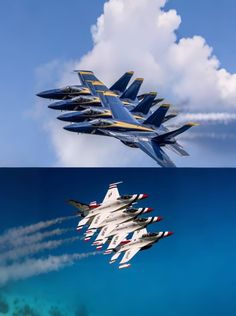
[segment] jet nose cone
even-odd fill
[[[164,217],[158,216],[156,216],[152,218],[153,220],[153,222],[158,222],[164,219],[162,218]]]
[[[167,232],[166,237],[170,236],[174,234],[173,232]]]
[[[35,95],[42,98],[46,98],[47,96],[47,92],[45,91],[43,91],[38,93]]]
[[[149,195],[147,194],[142,194],[141,199],[144,199],[149,197]]]
[[[67,105],[67,101],[59,101],[52,103],[48,105],[48,108],[58,110],[63,110],[65,109],[65,105]]]
[[[47,108],[53,109],[57,109],[57,107],[55,105],[51,104],[47,106],[49,107]]]
[[[71,122],[72,120],[71,121],[72,116],[67,114],[64,114],[59,116],[58,115],[57,119],[63,121]]]
[[[64,129],[71,132],[75,132],[76,131],[76,127],[75,124],[69,124],[71,125],[64,126],[63,129]]]
[[[155,209],[153,208],[146,208],[144,212],[144,213],[148,213],[153,211]]]

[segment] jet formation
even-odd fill
[[[138,148],[157,162],[161,167],[176,167],[165,151],[165,149],[170,150],[181,156],[187,156],[189,155],[179,143],[176,138],[180,134],[186,131],[193,126],[198,125],[195,123],[187,123],[174,129],[167,126],[166,122],[176,117],[177,113],[168,113],[171,104],[164,103],[164,99],[157,97],[157,92],[150,92],[139,95],[139,91],[143,82],[142,78],[136,78],[132,84],[128,85],[133,75],[132,71],[127,72],[110,87],[105,86],[103,82],[98,79],[92,71],[82,70],[76,70],[82,85],[73,85],[62,88],[44,91],[36,95],[43,98],[58,100],[47,106],[51,109],[68,112],[57,117],[60,121],[72,123],[63,128],[70,132],[94,135],[98,135],[116,138],[124,144],[132,148]]]
[[[151,248],[157,242],[173,234],[172,232],[168,231],[148,232],[147,228],[152,224],[156,223],[162,220],[162,216],[145,217],[141,216],[153,211],[153,208],[146,207],[144,208],[137,208],[136,204],[140,201],[147,198],[148,194],[142,194],[120,195],[117,185],[122,182],[109,184],[109,188],[102,202],[98,203],[95,201],[88,204],[83,203],[73,200],[69,200],[70,204],[77,208],[77,213],[82,217],[77,226],[77,231],[79,232],[86,227],[86,230],[83,237],[84,241],[89,241],[93,238],[92,245],[98,250],[104,249],[104,255],[111,255],[110,264],[117,262],[119,257],[122,256],[118,266],[121,269],[130,267],[130,261],[139,251]]]

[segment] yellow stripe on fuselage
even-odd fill
[[[90,90],[87,88],[85,88],[78,93],[82,94],[90,94]],[[76,93],[76,92],[75,91],[75,93]]]
[[[138,125],[134,124],[127,123],[125,122],[118,121],[116,122],[112,125],[110,126],[119,127],[120,127],[132,130],[133,129],[140,131],[145,131],[152,132],[153,130],[153,129]]]
[[[112,96],[116,97],[117,95],[114,93],[110,91],[105,91],[104,94],[106,96]]]

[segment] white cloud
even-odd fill
[[[208,45],[203,37],[197,36],[176,40],[176,34],[181,22],[181,18],[175,10],[164,11],[165,0],[109,0],[104,6],[104,12],[98,19],[96,24],[92,28],[92,35],[94,43],[93,49],[78,61],[71,62],[59,82],[62,85],[75,81],[75,77],[70,74],[72,68],[92,69],[104,81],[109,84],[125,71],[134,70],[137,76],[141,76],[145,78],[144,86],[145,90],[157,90],[175,104],[186,104],[188,111],[200,112],[235,111],[236,107],[236,74],[231,74],[224,69],[220,67],[220,62],[213,54],[213,49]],[[49,130],[57,156],[57,165],[64,166],[108,166],[153,165],[151,159],[142,155],[139,151],[126,148],[115,140],[105,139],[93,136],[74,135],[60,129],[60,123],[49,123]]]

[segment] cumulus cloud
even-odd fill
[[[84,259],[90,256],[93,256],[99,254],[99,252],[89,252],[91,253],[71,254],[66,254],[59,256],[50,256],[46,258],[40,259],[27,259],[20,263],[14,263],[10,265],[6,266],[0,266],[0,286],[4,285],[11,281],[21,280],[38,275],[48,273],[53,271],[57,271],[76,262],[76,261]]]
[[[177,38],[176,34],[181,22],[181,18],[175,10],[164,11],[166,0],[110,0],[104,4],[104,12],[97,20],[96,24],[91,29],[94,46],[88,53],[79,60],[68,63],[68,67],[57,84],[65,85],[76,80],[71,74],[71,69],[93,69],[100,79],[110,85],[119,75],[128,70],[134,70],[137,75],[145,78],[144,91],[156,90],[174,104],[184,104],[188,112],[219,112],[223,111],[232,112],[236,110],[236,74],[232,74],[220,66],[220,62],[214,54],[212,49],[201,36],[194,36],[190,38]],[[116,140],[108,140],[103,138],[70,134],[62,131],[60,123],[53,123],[49,122],[48,128],[57,156],[57,165],[70,166],[122,166],[151,164],[151,160],[138,152],[125,147]]]

